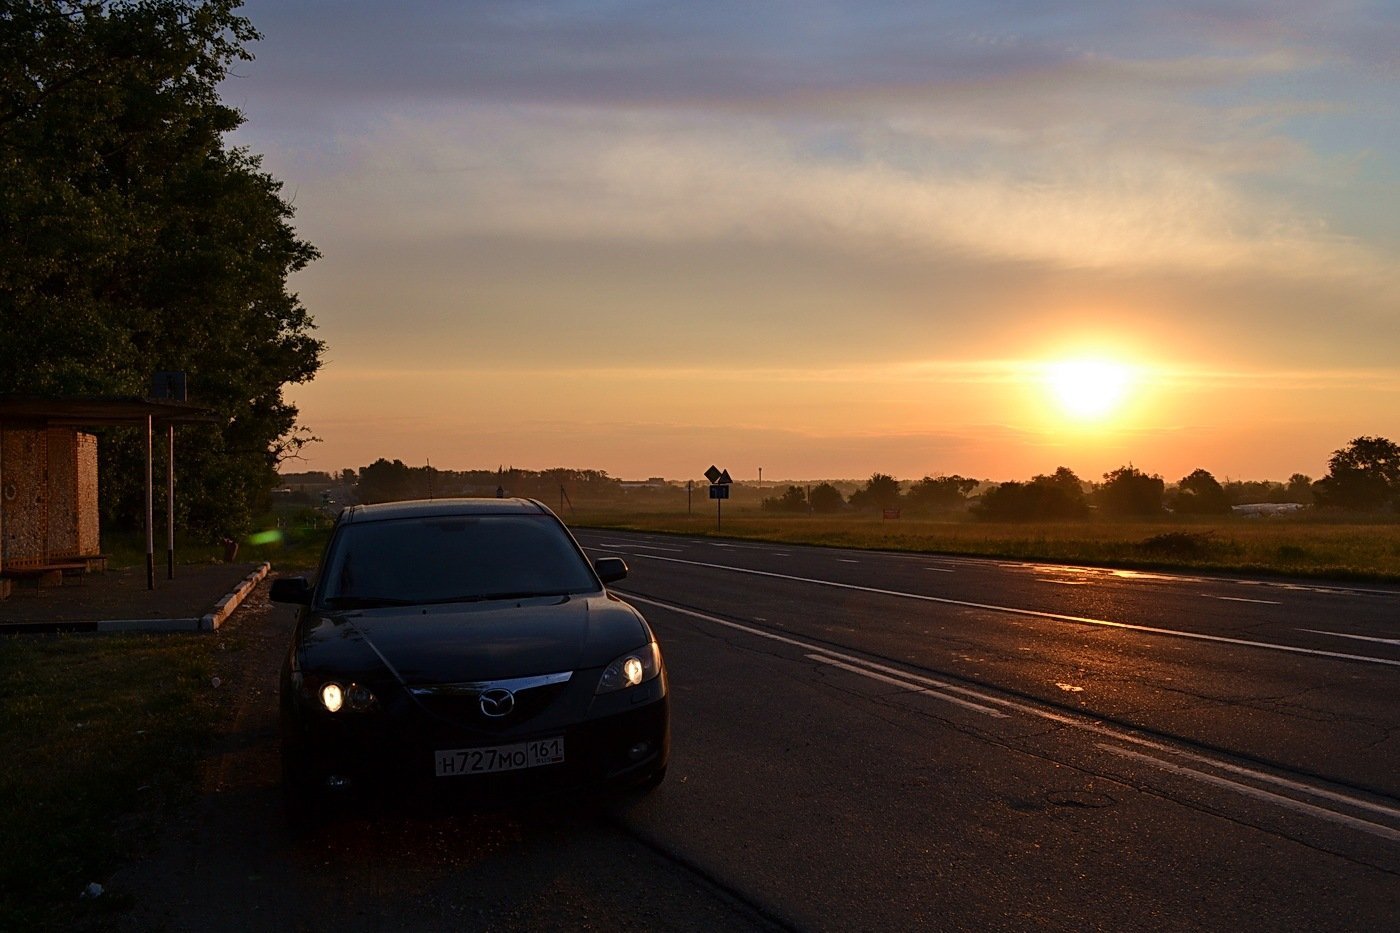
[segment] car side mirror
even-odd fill
[[[613,557],[600,557],[595,560],[593,566],[600,580],[605,584],[624,579],[628,574],[628,568],[623,558]]]
[[[275,602],[309,605],[311,601],[312,589],[306,577],[287,577],[273,580],[269,593],[269,599]]]

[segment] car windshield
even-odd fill
[[[598,588],[586,562],[563,529],[547,516],[486,515],[426,517],[344,524],[339,528],[322,577],[321,602],[328,608],[356,608],[571,594]]]

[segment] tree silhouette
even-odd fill
[[[1400,492],[1400,446],[1383,437],[1362,436],[1353,440],[1345,447],[1334,452],[1329,461],[1329,474],[1313,485],[1319,504],[1358,511],[1379,509],[1395,501]]]
[[[1096,497],[1101,510],[1106,514],[1118,517],[1153,517],[1162,513],[1165,484],[1160,476],[1146,474],[1129,464],[1104,475],[1104,484],[1097,489]]]

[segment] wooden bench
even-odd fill
[[[38,565],[6,567],[0,577],[10,579],[35,578],[38,587],[51,587],[62,586],[65,574],[81,575],[89,571],[88,559],[78,559],[50,562]]]

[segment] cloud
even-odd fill
[[[1190,270],[1193,274],[1241,271],[1295,277],[1347,278],[1381,275],[1388,267],[1359,243],[1330,233],[1325,222],[1232,186],[1219,174],[1144,154],[1097,158],[1088,150],[1043,151],[1013,163],[992,151],[983,166],[933,157],[900,163],[882,147],[822,150],[808,136],[785,133],[767,121],[698,119],[650,113],[482,106],[394,115],[368,136],[348,141],[339,176],[318,208],[333,215],[336,228],[376,237],[419,239],[486,235],[553,240],[806,242],[809,246],[908,260],[948,255],[1096,270]]]

